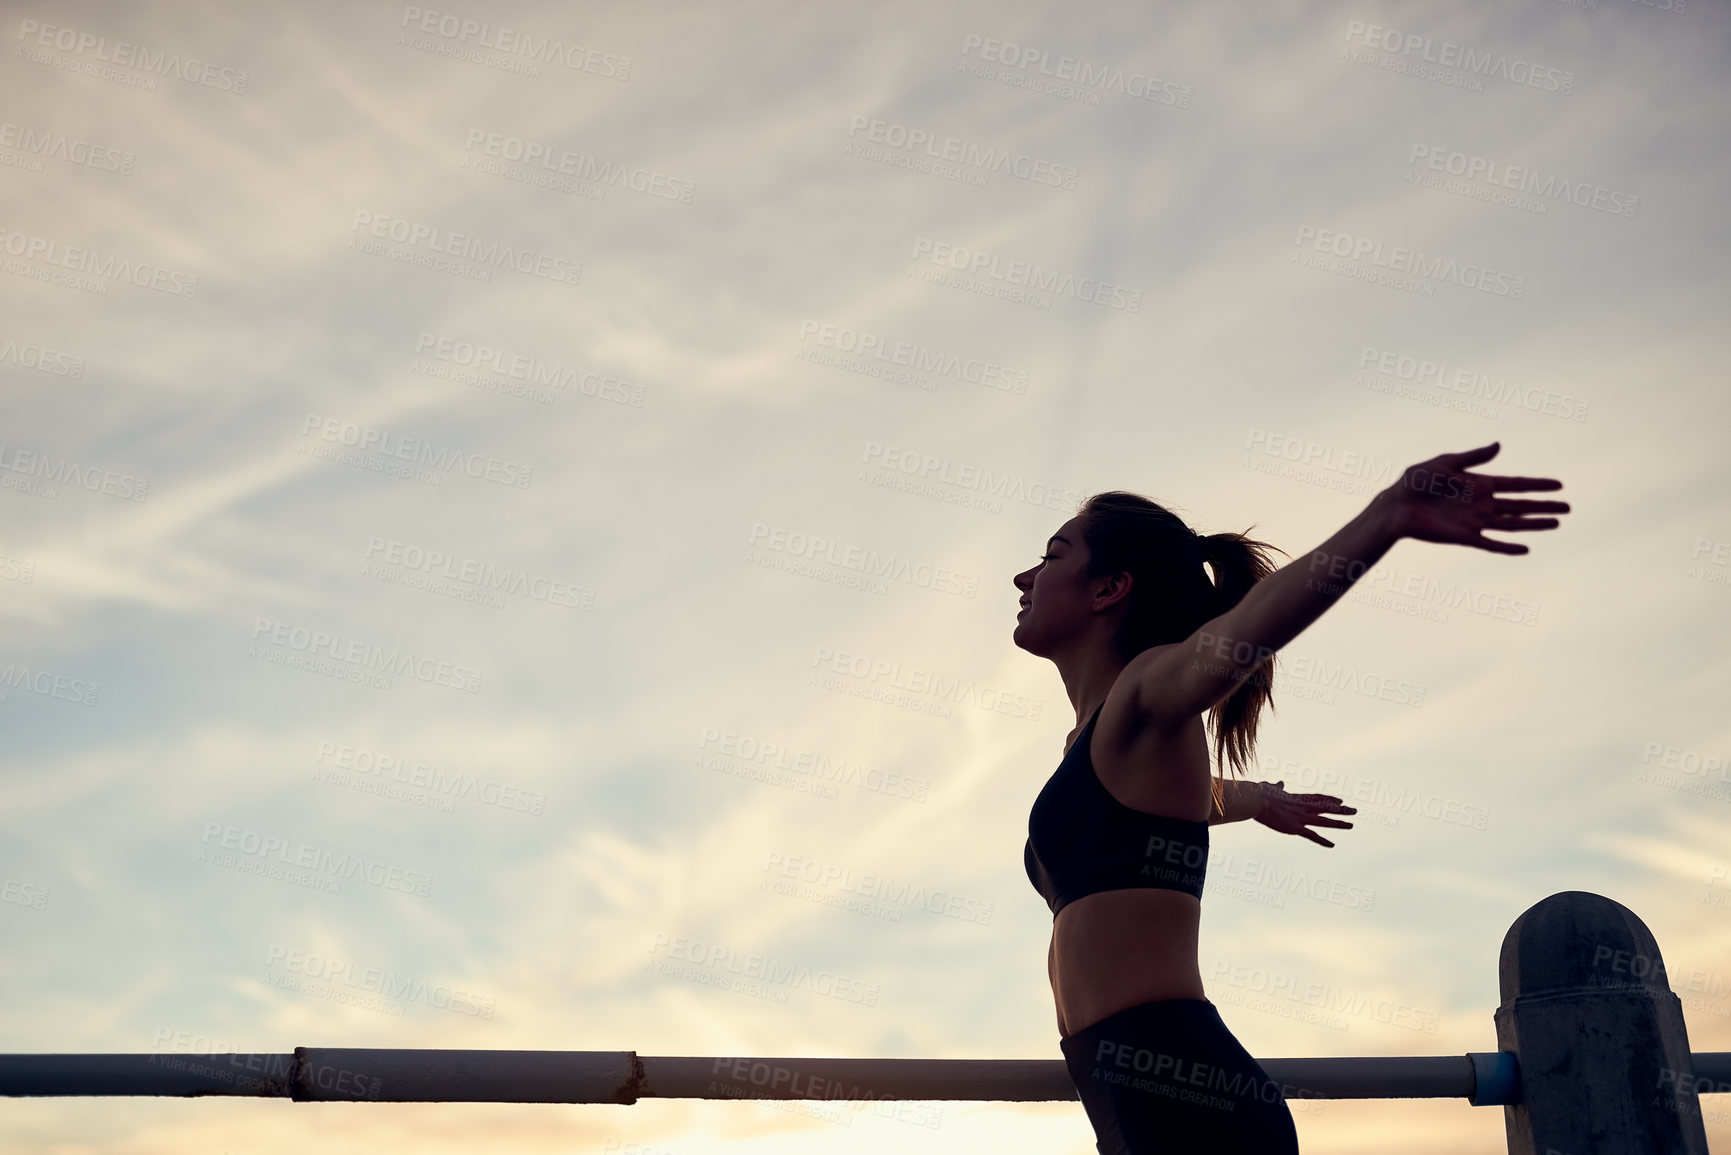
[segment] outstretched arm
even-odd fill
[[[1352,823],[1324,817],[1325,813],[1356,814],[1356,808],[1344,805],[1339,797],[1321,794],[1292,795],[1284,792],[1284,782],[1268,782],[1216,777],[1224,807],[1212,810],[1208,820],[1211,825],[1248,819],[1254,819],[1281,833],[1297,834],[1328,847],[1335,845],[1308,828],[1313,825],[1344,829],[1352,829]]]
[[[1468,468],[1492,459],[1500,448],[1496,443],[1470,451],[1442,455],[1406,469],[1398,480],[1375,497],[1365,510],[1315,550],[1285,565],[1254,586],[1237,605],[1203,625],[1183,643],[1149,650],[1135,680],[1139,714],[1164,729],[1174,729],[1221,701],[1336,602],[1403,537],[1518,555],[1529,551],[1526,546],[1484,537],[1485,530],[1514,531],[1553,529],[1559,524],[1553,515],[1569,512],[1566,502],[1504,499],[1498,493],[1559,490],[1561,482],[1552,479],[1474,474]]]

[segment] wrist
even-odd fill
[[[1404,497],[1397,482],[1376,495],[1360,516],[1375,535],[1383,550],[1391,547],[1405,536],[1403,525]]]

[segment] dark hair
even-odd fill
[[[1090,557],[1086,573],[1091,579],[1126,570],[1133,576],[1127,611],[1112,641],[1119,657],[1126,662],[1149,647],[1183,641],[1208,621],[1236,605],[1254,584],[1273,572],[1272,547],[1238,532],[1198,536],[1171,511],[1135,493],[1112,491],[1088,497],[1077,512]],[[1208,719],[1213,732],[1216,760],[1223,772],[1228,765],[1241,775],[1252,760],[1259,711],[1265,703],[1272,708],[1271,684],[1273,657],[1254,670],[1227,698],[1210,709]],[[1212,582],[1202,564],[1205,560],[1214,573]]]

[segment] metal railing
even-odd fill
[[[1567,891],[1541,901],[1516,920],[1505,937],[1499,962],[1502,1004],[1494,1016],[1500,1050],[1459,1055],[1260,1059],[1261,1066],[1289,1099],[1464,1098],[1476,1106],[1503,1105],[1510,1155],[1638,1151],[1677,1155],[1708,1155],[1698,1095],[1731,1092],[1731,1052],[1690,1053],[1678,998],[1666,984],[1663,962],[1651,933],[1631,911],[1600,895]],[[1078,1097],[1063,1060],[1046,1059],[983,1060],[642,1056],[630,1051],[522,1051],[297,1047],[291,1054],[0,1054],[0,1096],[260,1096],[315,1102],[417,1102],[632,1103],[645,1098],[817,1100],[1072,1101]]]
[[[292,1053],[184,1055],[168,1054],[0,1055],[0,1093],[16,1096],[53,1095],[259,1096],[308,1101],[477,1101],[630,1104],[642,1098],[1063,1101],[1078,1097],[1063,1060],[987,1060],[646,1056],[629,1051],[539,1051],[328,1048],[299,1048]],[[1483,1053],[1458,1056],[1265,1059],[1260,1063],[1274,1081],[1306,1097],[1338,1099],[1460,1097],[1482,1106],[1513,1102],[1518,1069],[1511,1053]],[[1698,1069],[1704,1061],[1731,1074],[1731,1052],[1695,1056]]]

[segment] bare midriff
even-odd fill
[[[1121,1010],[1154,1000],[1206,998],[1197,962],[1201,901],[1191,894],[1171,889],[1138,888],[1101,891],[1073,900],[1060,909],[1054,922],[1047,962],[1061,1036],[1067,1037]],[[1210,812],[1207,744],[1201,716],[1190,718],[1176,735],[1163,737],[1147,729],[1138,734],[1130,749],[1119,750],[1099,733],[1115,731],[1125,706],[1108,696],[1090,746],[1090,760],[1100,781],[1121,805],[1203,821]],[[1152,767],[1171,767],[1163,774]]]
[[[1050,975],[1061,1037],[1067,1037],[1117,1012],[1142,1003],[1170,999],[1203,999],[1205,995],[1197,962],[1201,902],[1196,897],[1175,890],[1129,889],[1091,893],[1064,906],[1055,918],[1048,958]]]

